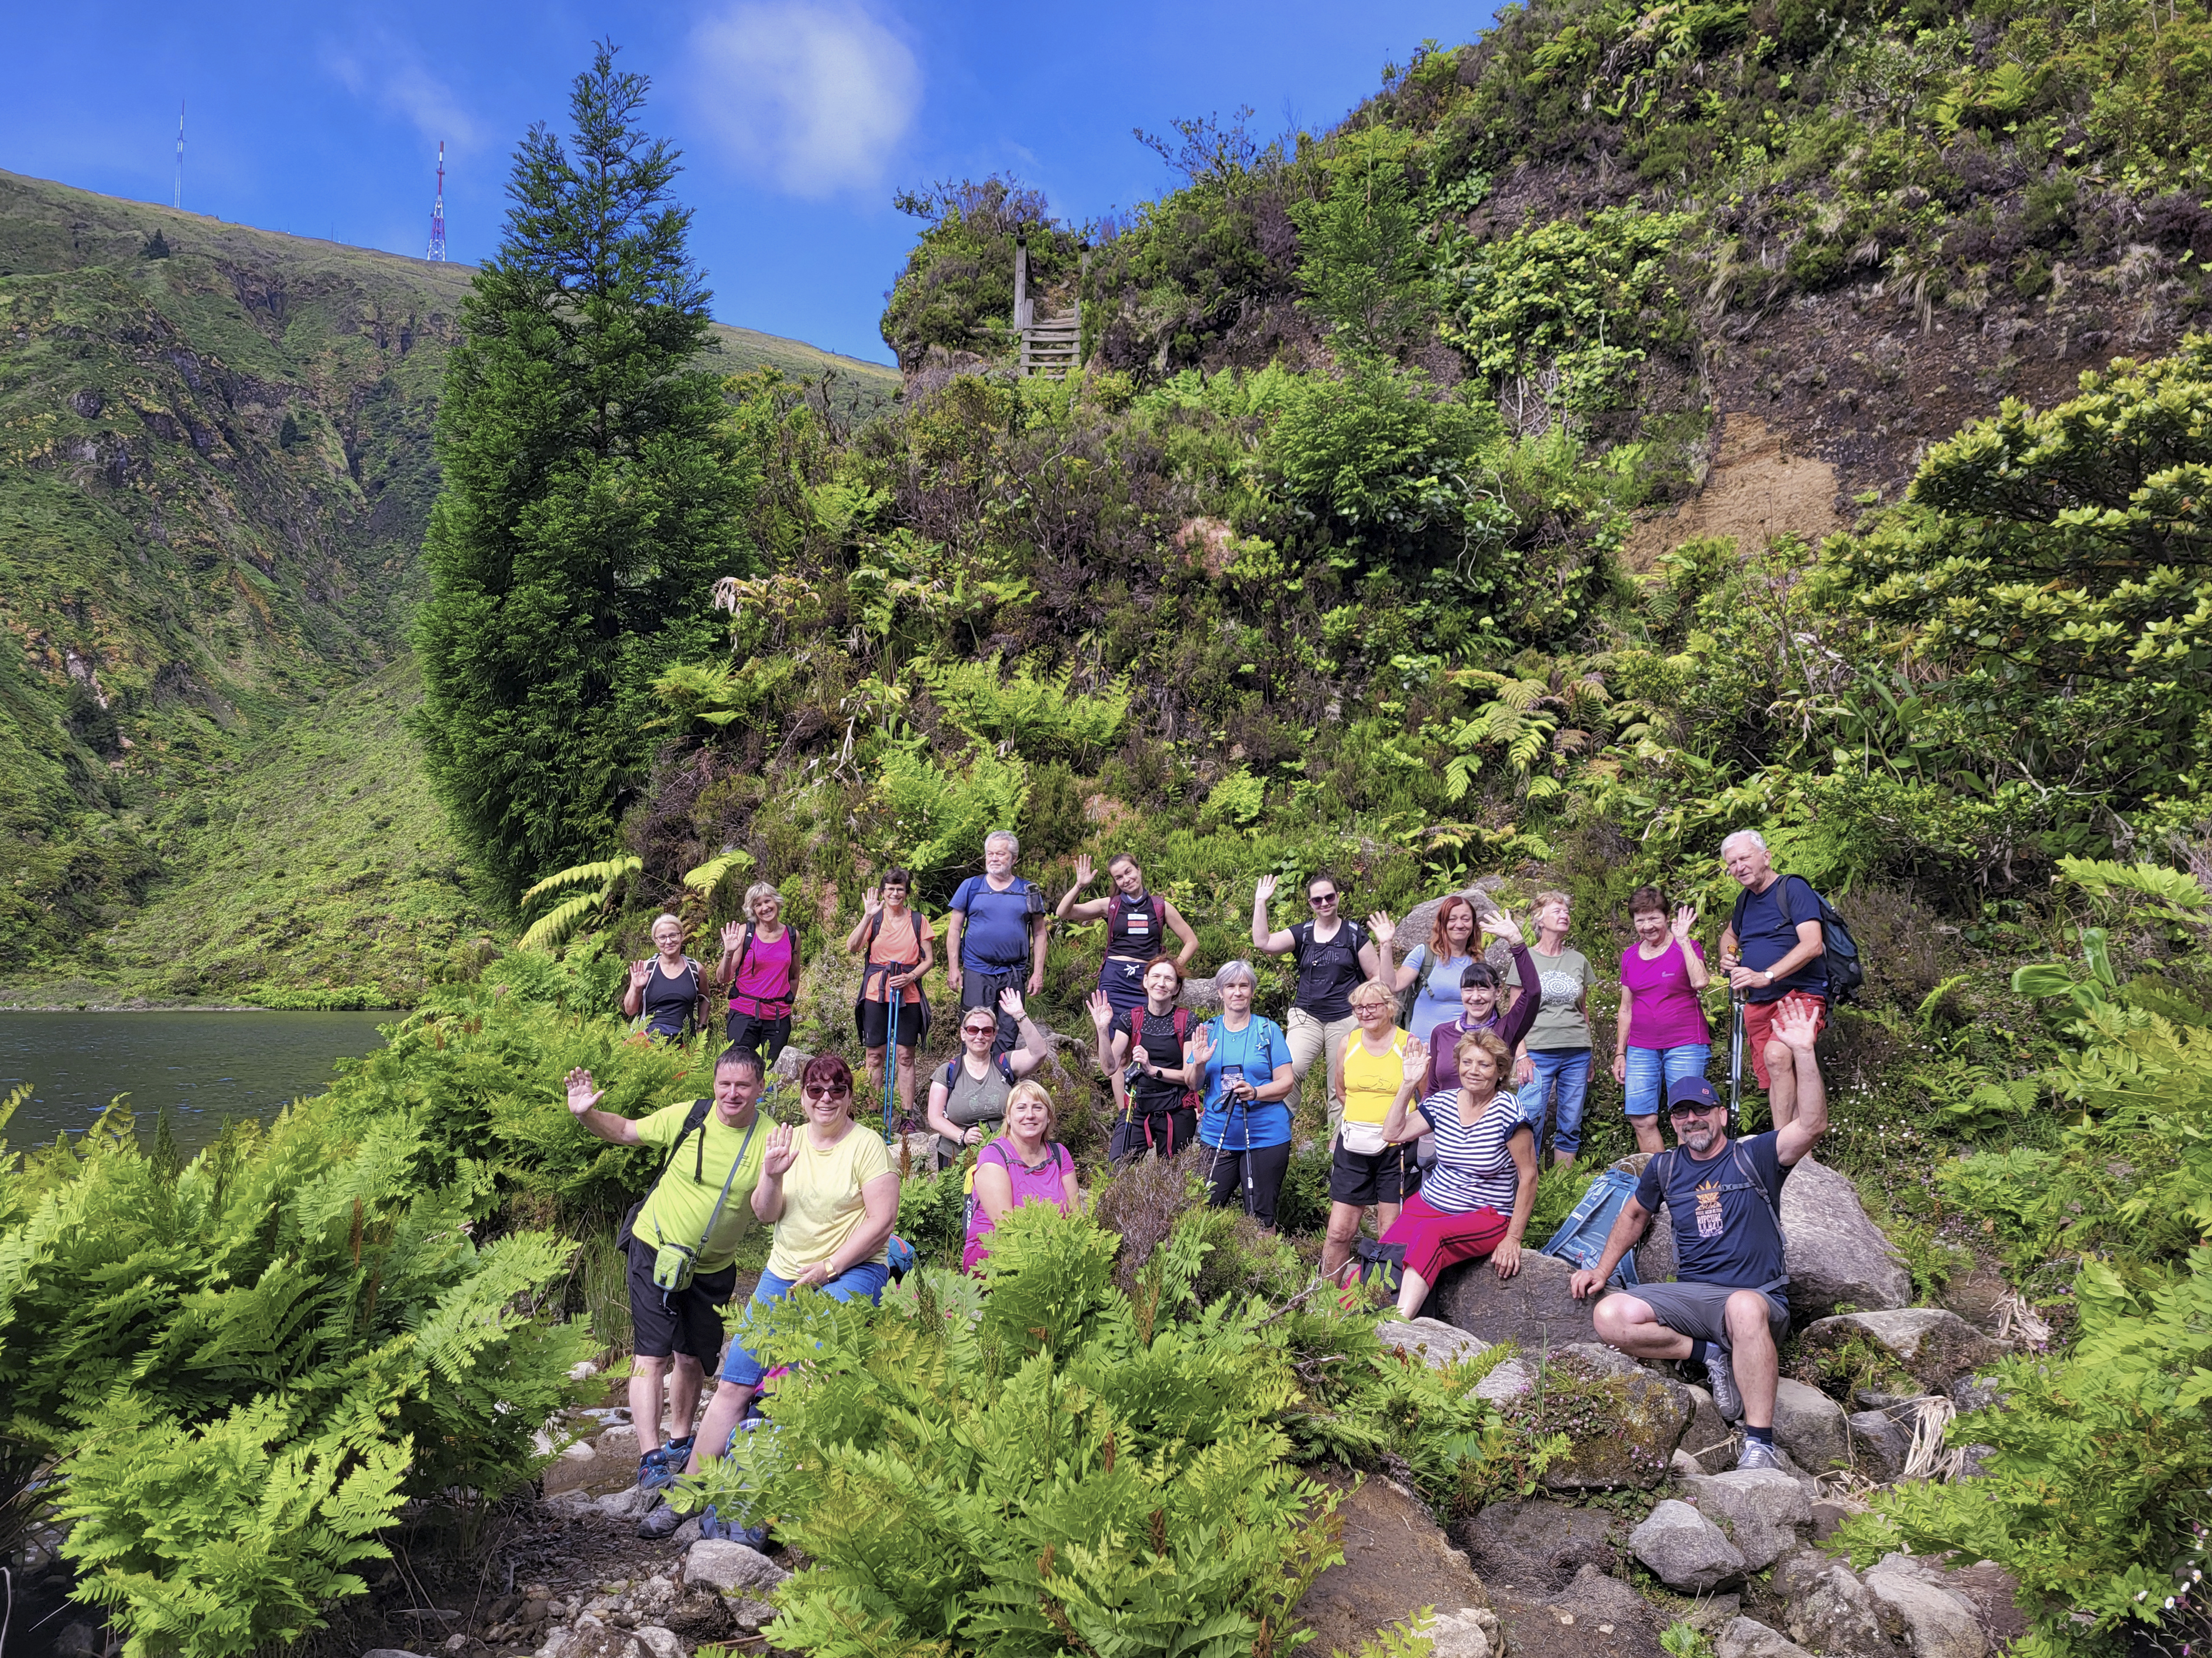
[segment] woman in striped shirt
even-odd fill
[[[1406,1248],[1398,1308],[1401,1317],[1413,1319],[1443,1269],[1488,1254],[1501,1280],[1518,1272],[1520,1245],[1535,1198],[1536,1162],[1533,1133],[1518,1112],[1513,1094],[1499,1092],[1511,1052],[1493,1031],[1478,1029],[1461,1035],[1455,1050],[1461,1085],[1413,1102],[1427,1072],[1427,1051],[1419,1041],[1407,1043],[1402,1080],[1382,1127],[1385,1139],[1395,1143],[1428,1132],[1435,1135],[1436,1161],[1381,1240]]]

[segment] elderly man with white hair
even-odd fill
[[[1798,1088],[1790,1049],[1774,1031],[1775,1015],[1784,998],[1794,994],[1808,1003],[1815,1035],[1826,1022],[1829,988],[1820,901],[1808,881],[1775,871],[1765,839],[1755,830],[1742,829],[1725,837],[1721,847],[1724,868],[1744,890],[1722,935],[1722,959],[1734,992],[1744,998],[1745,1044],[1750,1052],[1758,1085],[1768,1092],[1772,1122],[1778,1129],[1791,1124],[1798,1111]]]
[[[992,1054],[1011,1053],[1018,1038],[1018,1023],[1000,1005],[1001,991],[1020,986],[1024,995],[1035,998],[1042,988],[1049,930],[1043,891],[1013,873],[1019,843],[1012,830],[995,829],[983,841],[984,874],[964,879],[951,898],[945,928],[948,987],[958,997],[962,1010],[988,1008],[999,1023]]]

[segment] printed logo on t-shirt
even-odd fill
[[[1131,908],[1127,913],[1124,929],[1129,936],[1135,938],[1149,937],[1152,917],[1148,908]]]
[[[1578,975],[1571,972],[1545,971],[1539,975],[1541,1005],[1547,1010],[1564,1011],[1576,1006],[1583,991],[1583,981]]]
[[[1695,1190],[1695,1215],[1698,1236],[1702,1238],[1717,1238],[1723,1235],[1724,1218],[1721,1199],[1721,1187],[1716,1183],[1702,1181]]]

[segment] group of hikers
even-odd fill
[[[1296,988],[1282,1024],[1255,1011],[1258,975],[1248,959],[1227,962],[1212,976],[1220,1012],[1200,1018],[1182,993],[1197,935],[1127,853],[1108,861],[1110,895],[1085,897],[1097,873],[1085,857],[1054,910],[1015,870],[1017,838],[998,830],[984,842],[984,871],[955,891],[945,926],[945,977],[960,1005],[959,1053],[928,1075],[925,1117],[945,1159],[975,1152],[963,1268],[978,1270],[998,1220],[1024,1202],[1081,1205],[1075,1160],[1054,1137],[1055,1104],[1034,1075],[1051,1051],[1026,1005],[1042,987],[1052,922],[1106,922],[1106,950],[1088,1011],[1115,1109],[1109,1160],[1198,1150],[1211,1199],[1272,1226],[1294,1144],[1291,1097],[1325,1055],[1330,1203],[1321,1273],[1347,1284],[1364,1270],[1356,1248],[1397,1270],[1397,1312],[1413,1318],[1448,1268],[1486,1257],[1501,1279],[1518,1272],[1545,1139],[1561,1164],[1578,1155],[1594,1055],[1591,962],[1567,944],[1571,901],[1558,890],[1535,895],[1533,942],[1504,909],[1460,894],[1438,903],[1427,936],[1397,962],[1390,916],[1346,917],[1340,884],[1325,873],[1305,883],[1306,918],[1273,927],[1273,877],[1258,881],[1250,925],[1255,955],[1291,957]],[[1779,1202],[1783,1182],[1826,1130],[1826,1094],[1814,1047],[1828,1014],[1832,913],[1804,879],[1779,873],[1758,832],[1741,829],[1723,842],[1723,863],[1741,890],[1718,944],[1737,1032],[1775,1127],[1741,1139],[1708,1074],[1714,1042],[1701,997],[1713,976],[1692,932],[1698,915],[1649,885],[1632,893],[1612,1067],[1640,1151],[1650,1154],[1595,1259],[1570,1279],[1577,1299],[1614,1287],[1593,1309],[1597,1335],[1628,1355],[1702,1363],[1717,1408],[1745,1430],[1740,1467],[1775,1467],[1776,1343],[1789,1321]],[[568,1077],[569,1109],[599,1139],[664,1151],[662,1173],[623,1225],[636,1352],[629,1387],[642,1487],[659,1491],[724,1450],[753,1416],[765,1371],[740,1334],[726,1344],[720,1309],[733,1297],[739,1241],[756,1223],[775,1229],[755,1303],[811,1286],[838,1300],[879,1298],[893,1272],[900,1178],[883,1136],[860,1126],[854,1073],[834,1054],[811,1058],[799,1078],[803,1123],[764,1126],[758,1109],[769,1068],[788,1040],[799,963],[775,889],[752,886],[711,970],[684,956],[682,924],[663,915],[652,930],[658,957],[632,965],[623,1011],[659,1035],[679,1035],[708,995],[728,1004],[713,1096],[633,1120],[605,1112],[587,1071]],[[855,1016],[867,1064],[910,1121],[937,939],[904,869],[885,871],[844,944],[864,964]],[[1677,1281],[1620,1290],[1616,1271],[1663,1206],[1674,1230]],[[641,1522],[645,1535],[667,1535],[681,1518],[663,1503]],[[1486,960],[1486,938],[1504,947],[1502,969]],[[660,1436],[664,1388],[676,1436]],[[1358,1243],[1370,1210],[1379,1243]],[[701,1416],[708,1368],[720,1379]]]

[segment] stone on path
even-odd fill
[[[1747,1565],[1746,1558],[1715,1524],[1690,1503],[1672,1498],[1661,1501],[1628,1538],[1631,1552],[1668,1587],[1685,1593],[1705,1593],[1741,1581]]]
[[[790,1574],[757,1550],[732,1540],[708,1539],[693,1543],[684,1557],[684,1576],[686,1584],[707,1583],[725,1593],[774,1588]]]
[[[420,1658],[420,1655],[406,1649],[383,1648],[368,1649],[362,1655],[362,1658]]]
[[[687,1658],[687,1651],[684,1643],[671,1630],[653,1625],[639,1625],[632,1631],[634,1637],[653,1658]]]
[[[1813,1658],[1806,1649],[1766,1625],[1747,1618],[1737,1615],[1723,1628],[1716,1643],[1716,1658]]]
[[[1781,1561],[1773,1572],[1770,1588],[1783,1602],[1784,1624],[1793,1640],[1837,1658],[1892,1658],[1896,1650],[1884,1631],[1881,1613],[1873,1596],[1847,1565],[1816,1550],[1805,1549]]]
[[[1811,1525],[1811,1503],[1802,1486],[1788,1474],[1771,1469],[1753,1469],[1698,1476],[1681,1482],[1688,1500],[1703,1515],[1722,1524],[1751,1570],[1761,1570],[1800,1545],[1797,1527]]]
[[[1590,1312],[1595,1300],[1577,1302],[1567,1290],[1572,1269],[1563,1261],[1528,1248],[1522,1254],[1520,1272],[1510,1279],[1498,1280],[1487,1258],[1461,1263],[1444,1270],[1426,1303],[1426,1312],[1489,1343],[1513,1340],[1524,1354],[1535,1354],[1595,1338]]]
[[[1540,1497],[1492,1503],[1463,1524],[1457,1534],[1486,1583],[1508,1585],[1524,1591],[1551,1594],[1565,1588],[1585,1565],[1608,1572],[1618,1564],[1618,1552],[1612,1540],[1612,1516],[1604,1509],[1577,1506]]]
[[[1786,1236],[1785,1262],[1791,1282],[1784,1293],[1795,1319],[1820,1318],[1842,1303],[1870,1309],[1908,1307],[1913,1296],[1911,1276],[1893,1245],[1868,1217],[1850,1178],[1808,1157],[1793,1167],[1781,1190],[1781,1218]],[[1636,1253],[1638,1274],[1647,1283],[1672,1278],[1676,1265],[1671,1223],[1663,1206]]]
[[[1845,1418],[1859,1461],[1878,1479],[1886,1484],[1899,1479],[1910,1457],[1914,1437],[1915,1403],[1911,1402],[1851,1413]]]
[[[1417,1627],[1417,1632],[1429,1637],[1431,1643],[1432,1658],[1489,1658],[1501,1648],[1497,1615],[1488,1608],[1466,1607],[1449,1612],[1432,1613]]]
[[[1819,1389],[1784,1377],[1778,1382],[1773,1423],[1774,1436],[1800,1467],[1816,1474],[1849,1464],[1850,1442],[1844,1414],[1838,1405]]]
[[[1686,1384],[1694,1411],[1680,1450],[1694,1460],[1700,1473],[1717,1473],[1734,1468],[1740,1448],[1737,1430],[1721,1416],[1708,1390],[1694,1384]]]
[[[1375,1332],[1385,1350],[1397,1349],[1421,1358],[1432,1368],[1443,1368],[1486,1351],[1490,1344],[1464,1330],[1435,1318],[1423,1317],[1409,1321],[1387,1320],[1378,1323]]]
[[[1542,1479],[1548,1490],[1654,1488],[1669,1475],[1672,1453],[1680,1445],[1692,1419],[1692,1406],[1686,1388],[1600,1343],[1582,1341],[1554,1351],[1542,1381],[1547,1390],[1557,1382],[1565,1397],[1603,1400],[1583,1419],[1571,1419],[1565,1428],[1574,1437],[1570,1457],[1547,1468]],[[1547,1407],[1542,1418],[1551,1420],[1554,1411]]]
[[[1802,1342],[1810,1351],[1832,1351],[1856,1340],[1878,1348],[1927,1393],[1946,1392],[1953,1382],[1995,1360],[2004,1350],[1954,1314],[1940,1309],[1902,1308],[1856,1312],[1820,1319],[1802,1331]]]
[[[1887,1631],[1899,1633],[1916,1658],[1984,1658],[1987,1645],[1978,1610],[1972,1603],[1933,1580],[1931,1570],[1906,1555],[1890,1553],[1863,1575],[1863,1583],[1875,1601]]]
[[[1584,1564],[1565,1588],[1547,1598],[1547,1606],[1571,1612],[1581,1622],[1595,1627],[1608,1625],[1616,1627],[1640,1625],[1650,1632],[1655,1625],[1652,1606],[1625,1582],[1606,1574],[1596,1564]]]

